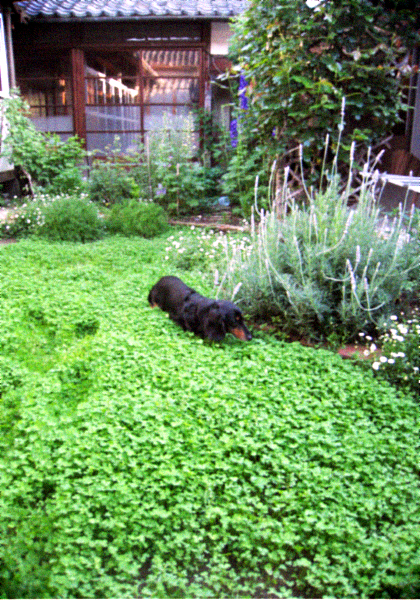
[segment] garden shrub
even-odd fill
[[[231,253],[224,284],[230,295],[238,282],[242,283],[239,299],[247,311],[258,319],[279,321],[286,332],[300,335],[313,340],[330,340],[340,343],[355,339],[360,331],[375,333],[382,328],[386,319],[393,313],[402,295],[414,297],[419,290],[418,274],[420,262],[418,251],[419,229],[413,225],[413,211],[408,216],[402,205],[395,218],[380,218],[380,208],[375,197],[372,180],[365,173],[355,206],[349,209],[349,199],[352,193],[351,178],[343,187],[333,165],[326,188],[307,192],[306,204],[299,203],[291,197],[286,174],[281,198],[277,197],[269,212],[261,211],[259,224],[253,227],[250,245],[245,251]],[[279,219],[277,206],[285,208],[287,213]]]
[[[5,114],[9,127],[7,136],[4,143],[4,152],[15,166],[20,166],[31,178],[35,184],[44,188],[46,192],[57,193],[70,193],[83,190],[82,167],[86,156],[81,141],[76,137],[71,137],[64,141],[56,134],[47,134],[37,131],[35,127],[27,115],[29,114],[29,107],[16,91],[10,97],[3,99]]]
[[[401,116],[405,109],[405,85],[414,67],[404,59],[416,44],[419,28],[418,16],[409,3],[396,0],[378,0],[371,2],[360,0],[344,0],[340,2],[303,2],[299,0],[285,0],[278,2],[252,0],[234,22],[229,55],[245,79],[247,99],[247,142],[249,147],[261,145],[278,158],[277,165],[281,173],[287,164],[291,152],[301,144],[306,148],[304,160],[306,179],[316,181],[321,167],[325,132],[329,132],[336,144],[341,102],[346,97],[348,110],[343,137],[344,142],[342,150],[348,149],[353,139],[358,143],[356,153],[360,159],[368,145],[376,145],[389,136],[395,126],[401,123]]]
[[[91,242],[100,239],[104,234],[104,224],[98,212],[98,208],[90,202],[85,197],[63,196],[56,199],[46,206],[43,215],[43,222],[37,233],[41,236],[53,241]]]
[[[107,218],[107,227],[110,233],[120,233],[127,236],[138,235],[147,238],[151,238],[162,233],[168,229],[168,219],[162,207],[152,202],[138,201],[131,201],[126,203],[115,205]]]
[[[329,352],[285,343],[258,333],[249,345],[228,337],[224,344],[210,344],[181,330],[162,313],[147,306],[147,293],[161,272],[167,241],[163,236],[154,240],[109,238],[92,245],[47,243],[43,240],[27,240],[0,249],[0,292],[2,301],[0,351],[8,383],[0,400],[1,423],[8,436],[0,436],[0,593],[5,597],[201,598],[284,597],[414,598],[419,591],[420,493],[418,482],[420,407],[386,382]],[[100,328],[80,338],[75,326],[90,315],[101,315]],[[211,292],[203,276],[193,272],[188,283],[204,292]],[[17,360],[26,371],[16,379],[13,373]],[[13,366],[4,363],[13,352]]]

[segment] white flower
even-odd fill
[[[397,319],[399,318],[395,315],[392,315],[390,318],[390,320],[395,321],[399,320]]]
[[[384,356],[381,356],[379,360],[380,360],[381,363],[385,363],[388,362],[388,358]]]
[[[395,359],[391,358],[389,359],[388,360],[388,364],[393,364],[395,363]]]
[[[380,367],[380,363],[376,361],[372,364],[372,369],[378,371]]]
[[[399,356],[399,353],[397,353],[391,352],[391,357],[396,358],[400,357]]]

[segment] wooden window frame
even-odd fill
[[[115,51],[128,52],[138,51],[142,54],[146,50],[154,49],[161,50],[193,50],[199,52],[198,83],[198,108],[204,108],[205,100],[206,83],[209,78],[208,65],[208,51],[206,42],[199,43],[173,44],[151,44],[121,45],[101,47],[71,48],[71,67],[74,133],[86,144],[87,137],[86,114],[85,75],[85,53],[103,52],[103,53]],[[139,96],[140,116],[139,133],[144,140],[145,128],[144,116],[146,107],[144,91],[145,74],[143,68],[142,60],[139,60]],[[177,105],[168,103],[168,107]]]

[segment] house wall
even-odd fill
[[[226,56],[228,53],[229,45],[229,41],[232,34],[231,28],[229,22],[217,21],[213,21],[211,24],[211,34],[210,51],[211,55],[220,56]]]
[[[6,41],[3,15],[0,11],[0,92],[3,96],[7,96],[9,93],[9,84],[8,65],[7,60]]]
[[[123,138],[123,146],[128,147],[134,141],[143,138],[151,129],[162,126],[167,114],[175,125],[195,107],[211,108],[210,79],[211,51],[226,53],[228,30],[222,23],[212,28],[210,21],[123,21],[63,23],[33,21],[27,24],[16,23],[14,35],[17,81],[24,97],[28,100],[35,125],[43,131],[53,131],[65,137],[75,133],[87,141],[88,149],[111,144],[116,134]]]

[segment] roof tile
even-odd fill
[[[128,18],[180,16],[210,18],[227,18],[240,13],[245,9],[248,0],[22,0],[16,4],[30,17],[51,17],[71,19],[96,18]]]

